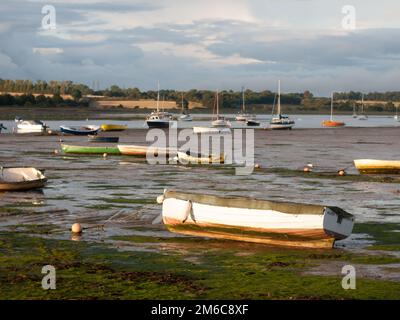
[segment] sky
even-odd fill
[[[239,90],[242,86],[254,90],[276,90],[280,78],[283,92],[301,92],[307,89],[317,95],[328,95],[333,91],[399,91],[400,67],[400,2],[395,0],[164,0],[141,1],[126,0],[0,0],[0,79],[69,80],[93,86],[94,81],[99,82],[101,89],[117,83],[120,87],[137,87],[143,90],[156,89],[158,80],[163,89],[187,90],[192,89],[226,89]],[[55,28],[49,29],[46,18],[47,11],[41,12],[46,5],[53,5],[55,13]],[[344,6],[353,6],[355,11],[342,12]],[[354,19],[348,20],[348,14],[355,12]],[[347,20],[352,23],[344,25]]]

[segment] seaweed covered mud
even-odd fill
[[[360,158],[378,158],[395,159],[400,146],[397,128],[344,128],[339,130],[305,129],[288,132],[255,130],[255,162],[260,165],[250,176],[237,176],[232,168],[221,166],[150,165],[143,159],[118,155],[67,155],[60,152],[60,136],[19,135],[6,133],[0,134],[0,164],[4,166],[31,166],[44,170],[49,182],[42,191],[0,193],[0,299],[223,299],[228,297],[235,299],[400,299],[400,181],[397,176],[361,176],[353,166],[353,160]],[[337,206],[354,215],[356,221],[351,237],[337,242],[333,250],[287,248],[219,239],[179,235],[168,231],[160,219],[161,207],[154,199],[166,189],[194,190],[198,193],[233,196],[247,196],[260,199]],[[119,134],[121,143],[144,144],[147,130],[128,130]],[[56,274],[56,290],[42,289],[42,268],[47,265],[54,266]],[[354,268],[356,275],[355,289],[344,289],[343,281],[349,266]],[[70,226],[77,221],[85,228],[80,235],[71,234]],[[63,143],[78,145],[82,138],[65,136]],[[302,168],[310,162],[314,171],[305,173]],[[346,169],[347,176],[337,175],[338,169]]]

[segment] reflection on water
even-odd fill
[[[255,163],[259,163],[264,170],[256,170],[251,176],[236,176],[232,168],[206,166],[148,165],[144,160],[123,156],[111,156],[104,160],[102,156],[67,156],[54,154],[54,149],[59,148],[59,136],[36,136],[0,135],[0,164],[10,166],[32,166],[45,169],[49,182],[43,192],[0,193],[0,226],[24,224],[54,224],[61,231],[52,235],[71,240],[70,227],[72,223],[79,222],[86,226],[104,224],[104,230],[91,229],[83,233],[82,240],[103,240],[115,235],[146,233],[168,235],[161,225],[154,229],[154,223],[162,209],[154,200],[167,188],[222,195],[247,195],[256,198],[321,204],[339,206],[355,215],[357,222],[374,221],[400,223],[400,187],[398,183],[382,182],[375,180],[359,180],[352,162],[356,158],[367,158],[398,159],[400,147],[399,132],[397,128],[346,128],[342,129],[295,130],[282,132],[255,130]],[[349,175],[344,179],[335,176],[327,177],[303,174],[302,169],[308,163],[314,164],[314,172],[327,172],[336,173],[339,168],[347,168]],[[120,133],[120,143],[144,143],[147,130],[134,130]],[[75,144],[86,142],[88,138],[65,136],[66,143]],[[354,237],[349,240],[356,245],[367,240]]]

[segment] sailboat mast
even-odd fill
[[[281,113],[281,103],[280,99],[281,91],[281,84],[279,79],[278,81],[278,113],[276,114],[280,115]]]
[[[330,120],[333,121],[333,100],[334,94],[332,91],[331,96],[331,115]]]
[[[245,100],[244,91],[244,87],[242,87],[242,113],[245,113]]]
[[[362,94],[362,115],[364,112],[364,94]]]
[[[184,107],[183,96],[184,96],[182,91],[181,99],[182,109],[182,113],[184,113]]]
[[[217,88],[216,95],[216,114],[218,120],[219,118],[219,96],[218,98],[219,94],[218,90]]]
[[[157,113],[159,113],[159,105],[160,91],[160,85],[158,80],[158,86],[157,101]]]

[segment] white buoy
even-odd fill
[[[72,233],[76,233],[77,234],[82,233],[82,229],[83,230],[81,225],[78,223],[74,223],[71,228]]]
[[[346,174],[345,170],[339,170],[338,173],[339,176],[345,176]]]
[[[260,169],[261,168],[260,164],[256,163],[258,164],[255,164],[254,168],[255,166],[255,169]]]
[[[104,153],[103,156],[103,158],[107,158],[108,154],[106,153]]]
[[[54,152],[54,154],[58,154],[59,153],[58,149],[55,149]]]
[[[159,195],[161,196],[158,196],[156,200],[158,204],[162,204],[165,198],[164,199],[164,195]]]

